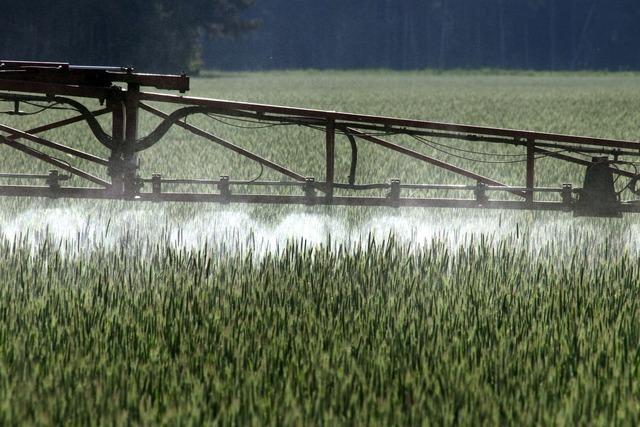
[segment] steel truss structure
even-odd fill
[[[72,117],[23,131],[0,123],[0,143],[53,167],[48,175],[0,172],[0,196],[193,202],[288,204],[546,210],[566,211],[589,216],[619,216],[623,213],[640,212],[640,204],[636,199],[622,200],[622,195],[639,196],[636,186],[639,176],[631,159],[640,155],[640,142],[455,124],[221,100],[184,96],[189,89],[189,78],[184,75],[141,74],[127,68],[74,66],[64,63],[43,63],[12,61],[0,61],[0,101],[12,103],[13,109],[4,113],[16,116],[22,115],[21,104],[25,103],[42,107],[62,105],[78,113]],[[226,176],[204,179],[168,179],[156,174],[149,177],[139,177],[139,154],[157,144],[174,125],[283,175],[288,181],[235,181]],[[199,127],[187,123],[185,118],[198,114],[210,114],[262,123],[303,125],[323,130],[325,159],[323,179],[308,176],[274,160],[265,158]],[[521,147],[526,168],[523,185],[516,188],[385,139],[383,135],[406,135],[425,141],[444,139]],[[470,185],[403,183],[396,179],[381,183],[357,184],[358,143],[372,144],[466,178]],[[555,188],[536,187],[536,160],[540,156],[584,166],[586,170],[584,185],[581,189],[565,184]],[[97,142],[108,149],[110,156],[105,158],[41,137],[44,132],[65,127],[75,123],[85,123]],[[336,135],[345,135],[351,145],[351,169],[346,183],[335,179]],[[108,179],[86,172],[41,150],[38,145],[105,167]],[[142,110],[162,120],[149,135],[139,137],[139,115]],[[200,184],[211,190],[204,192],[188,192],[168,191],[174,184]],[[247,191],[248,187],[290,188],[286,194],[259,194]],[[620,191],[614,190],[614,176],[628,180],[628,184]],[[106,131],[96,118],[111,115],[111,130]],[[41,185],[10,185],[13,179],[40,181]],[[86,100],[99,100],[103,108],[92,111],[84,104]],[[429,197],[435,191],[453,195],[467,194],[467,198]],[[65,186],[71,177],[83,180],[84,186]],[[515,200],[491,197],[498,192],[508,192]],[[177,94],[146,92],[142,88],[181,92]],[[174,107],[169,114],[157,108],[158,104]],[[542,193],[555,195],[555,200],[540,200]],[[425,195],[421,197],[405,197],[407,190]],[[379,189],[379,196],[361,195]],[[291,188],[298,188],[298,194],[291,194]]]

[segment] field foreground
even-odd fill
[[[196,424],[215,422],[238,424],[407,424],[602,423],[637,421],[640,359],[638,317],[640,268],[636,259],[628,256],[587,264],[581,255],[561,265],[538,259],[504,244],[493,246],[484,241],[454,251],[439,243],[413,253],[390,239],[382,243],[371,242],[359,250],[308,248],[292,243],[278,255],[267,255],[257,260],[248,255],[220,256],[202,251],[181,251],[161,245],[148,254],[132,248],[95,252],[86,259],[61,257],[56,249],[45,245],[35,254],[4,246],[0,274],[0,338],[3,342],[0,369],[3,426],[25,420],[47,424],[137,423]]]
[[[290,207],[206,207],[189,205],[135,206],[126,203],[2,200],[0,218],[0,424],[264,425],[354,424],[358,425],[633,424],[640,422],[640,272],[637,216],[616,220],[575,218],[562,214],[476,212]],[[526,74],[493,76],[480,74],[287,72],[219,76],[194,80],[194,95],[621,138],[637,139],[635,112],[640,111],[640,78],[632,74]],[[145,153],[143,173],[159,172],[172,177],[216,177],[223,173],[246,179],[256,175],[256,166],[172,130],[166,143]],[[255,151],[276,156],[321,177],[316,161],[322,158],[321,139],[310,130],[272,129],[273,140],[264,140],[256,129],[229,128],[217,121],[215,130]],[[443,182],[448,177],[395,156],[380,159],[375,148],[362,146],[360,182],[401,177],[404,182]],[[580,184],[583,170],[540,159],[539,185]],[[520,186],[523,170],[446,157],[457,164]],[[25,171],[43,172],[2,146],[4,161]],[[79,126],[67,135],[52,131],[50,136],[71,138],[84,150],[92,141]],[[341,177],[348,172],[347,149],[339,145],[337,171]],[[211,118],[201,117],[193,121],[211,126]]]

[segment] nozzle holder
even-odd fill
[[[153,174],[151,179],[152,189],[152,193],[154,197],[154,201],[158,201],[160,200],[160,196],[162,192],[162,175],[160,174]]]
[[[305,179],[304,192],[307,205],[316,205],[316,194],[315,177],[308,177]]]
[[[475,191],[474,189],[474,194],[476,202],[480,206],[486,205],[489,201],[489,199],[487,195],[487,185],[483,183],[479,182],[478,182]]]
[[[231,195],[230,184],[230,180],[229,176],[220,176],[220,179],[217,185],[223,204],[229,204]]]
[[[45,181],[49,188],[53,190],[58,190],[61,186],[59,182],[69,180],[71,177],[68,175],[61,175],[58,170],[50,170],[48,175]]]
[[[565,210],[570,210],[572,206],[573,202],[573,188],[572,184],[569,184],[565,183],[562,187],[561,198],[562,196],[562,202],[565,207]]]
[[[390,182],[390,190],[387,196],[390,200],[392,204],[393,207],[399,207],[399,203],[401,191],[401,181],[398,179],[391,179]]]

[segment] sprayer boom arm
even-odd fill
[[[620,201],[620,193],[637,195],[638,173],[626,159],[640,156],[640,142],[448,123],[192,97],[141,91],[145,87],[184,92],[189,89],[189,78],[184,75],[141,74],[130,68],[77,66],[61,63],[44,63],[0,60],[0,101],[11,102],[15,108],[4,113],[21,117],[20,103],[38,104],[46,110],[48,105],[64,105],[78,112],[75,116],[24,131],[0,124],[0,143],[55,168],[49,175],[0,173],[0,180],[42,180],[46,185],[0,185],[0,195],[21,197],[52,197],[194,202],[377,206],[392,206],[546,210],[564,210],[580,215],[617,216],[624,212],[640,212],[640,203],[634,200]],[[139,155],[160,141],[172,127],[178,127],[233,152],[285,177],[286,181],[233,180],[227,175],[197,179],[168,179],[156,174],[149,177],[139,176]],[[267,125],[298,125],[322,131],[325,151],[324,174],[320,179],[285,165],[283,159],[268,159],[183,120],[195,113]],[[443,147],[434,140],[468,141],[476,145],[499,144],[522,148],[524,184],[510,185],[447,162],[387,138],[403,136],[433,148]],[[392,153],[419,161],[426,167],[437,168],[471,181],[466,185],[405,183],[391,177],[386,182],[357,184],[358,142],[377,145]],[[583,189],[566,184],[548,188],[535,187],[535,160],[541,156],[588,167]],[[79,122],[85,122],[97,141],[111,152],[108,159],[42,138],[37,134]],[[336,179],[336,138],[346,136],[351,147],[351,166],[347,183]],[[107,168],[103,175],[94,176],[35,147],[45,147]],[[143,112],[162,120],[148,135],[138,136],[139,116]],[[106,107],[92,112],[76,98],[95,99],[106,103]],[[184,184],[209,191],[166,191],[171,187]],[[111,129],[105,130],[96,117],[111,114]],[[70,187],[63,185],[71,176],[86,182],[85,186]],[[629,180],[622,190],[614,188],[614,175]],[[254,188],[269,188],[269,194],[256,193]],[[168,113],[158,109],[159,104],[173,108]],[[428,197],[435,192],[455,197]],[[578,156],[593,156],[589,161]]]

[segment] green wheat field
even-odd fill
[[[608,219],[574,218],[568,213],[307,207],[230,206],[91,201],[1,199],[0,216],[0,425],[637,425],[640,420],[640,216]],[[640,138],[640,74],[454,72],[332,72],[300,71],[246,74],[210,73],[193,80],[190,95],[394,116],[636,140]],[[317,130],[295,126],[265,128],[218,117],[197,116],[188,121],[309,176],[323,178],[324,139]],[[163,141],[141,156],[141,174],[169,177],[253,179],[261,173],[257,165],[176,128]],[[453,175],[361,142],[358,182],[469,183]],[[393,141],[514,185],[524,185],[524,165],[480,163],[497,156],[522,154],[517,148],[448,141],[462,148],[483,150],[472,161],[449,157],[413,140],[391,137]],[[538,160],[538,186],[582,185],[583,169],[553,160]],[[97,146],[83,124],[45,133],[45,137],[108,157],[106,150]],[[46,172],[50,169],[2,146],[3,172]],[[5,123],[23,129],[72,114],[52,109],[43,116],[0,116]],[[337,139],[337,176],[346,182],[349,171],[349,140]],[[151,131],[158,121],[143,115],[141,135]],[[105,172],[64,156],[65,160],[104,177]],[[262,179],[282,179],[277,174],[264,170]],[[0,103],[0,111],[14,106]]]

